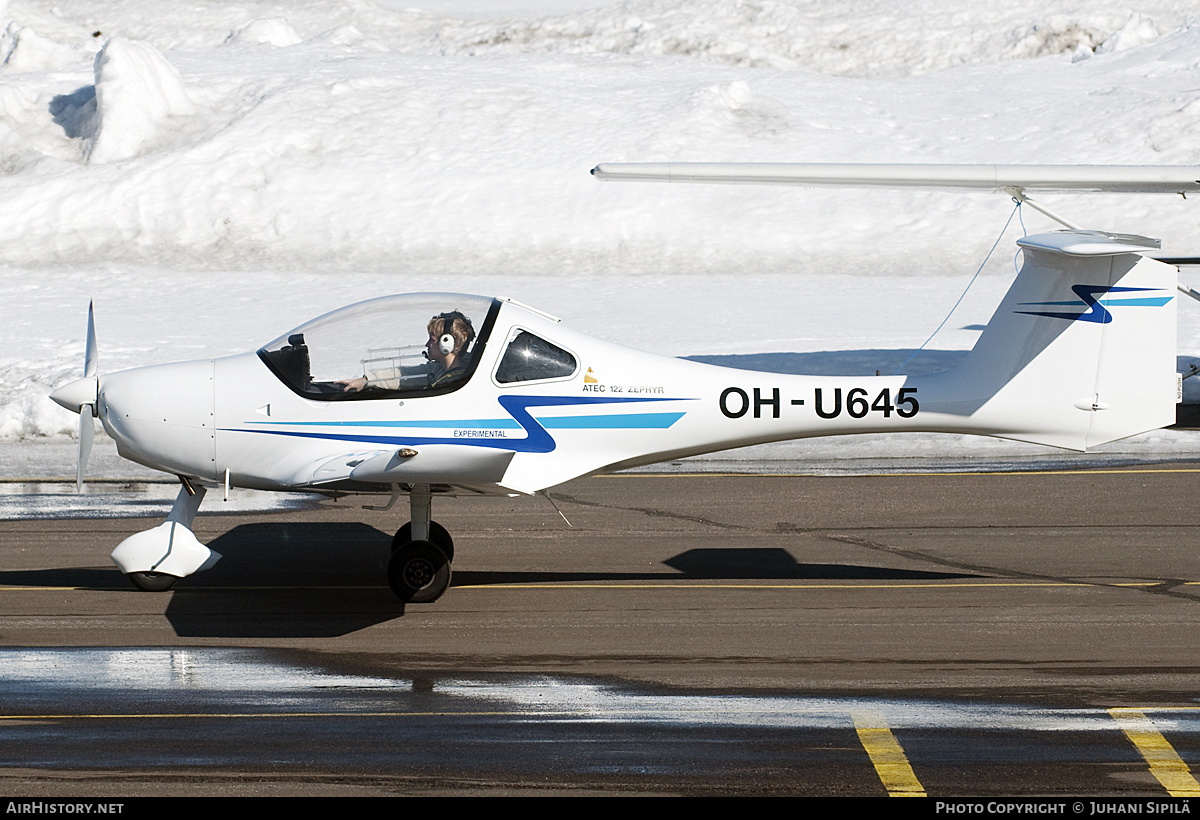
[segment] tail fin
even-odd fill
[[[1139,255],[1158,248],[1155,239],[1084,231],[1064,231],[1021,239],[1025,264],[968,359],[939,386],[953,413],[970,416],[970,426],[991,435],[1079,450],[1171,424],[1174,420],[1177,391],[1176,362],[1176,268]]]

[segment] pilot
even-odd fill
[[[433,365],[430,377],[430,387],[436,387],[451,383],[465,377],[469,357],[467,348],[476,336],[469,319],[459,311],[453,311],[431,318],[427,328],[429,337],[426,346],[425,356]]]
[[[423,356],[430,362],[429,387],[437,387],[450,384],[464,377],[469,360],[467,349],[476,336],[470,320],[461,311],[452,311],[434,316],[427,325],[428,338]],[[387,390],[400,388],[400,376],[371,375],[337,382],[345,392],[356,392],[372,387]]]

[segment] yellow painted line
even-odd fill
[[[1115,708],[1107,710],[1147,762],[1151,772],[1172,797],[1200,797],[1200,784],[1192,774],[1189,768],[1170,744],[1156,728],[1151,720],[1141,710],[1125,708]]]
[[[1019,581],[1003,582],[856,584],[833,583],[819,584],[757,584],[711,583],[689,582],[682,579],[678,582],[665,583],[546,583],[479,584],[451,586],[455,589],[682,589],[826,589],[833,590],[856,589],[912,589],[929,588],[940,589],[1006,587],[1052,588],[1065,587],[1101,588],[1112,587],[1130,588],[1159,586],[1161,581],[1108,583]],[[1179,584],[1183,586],[1200,585],[1199,581]]]
[[[261,585],[247,586],[205,586],[197,587],[189,586],[172,588],[171,592],[181,592],[244,590],[282,591],[293,590],[355,590],[384,589],[385,587],[372,585],[312,586],[275,586]],[[113,586],[0,586],[0,592],[33,591],[72,591],[95,592],[112,592],[145,594],[130,584],[128,586],[119,583]]]
[[[59,586],[0,586],[0,591],[4,592],[27,591],[86,591],[91,588],[85,587]]]
[[[776,478],[799,477],[839,478],[888,477],[944,477],[967,476],[1078,475],[1137,474],[1157,473],[1166,474],[1200,472],[1200,468],[1184,468],[1088,469],[1084,468],[1077,470],[1022,470],[1000,471],[890,472],[871,472],[847,474],[809,473],[703,472],[673,473],[625,473],[599,474],[593,477],[604,478],[707,478],[749,477]]]
[[[913,771],[902,749],[891,731],[883,714],[875,710],[854,711],[852,716],[858,736],[885,788],[891,797],[927,797],[926,792]]]
[[[529,711],[499,711],[384,711],[366,712],[344,711],[316,712],[256,712],[234,713],[137,713],[0,715],[0,721],[75,720],[135,719],[219,718],[224,719],[275,718],[372,717],[459,717],[482,716],[569,716],[573,715],[590,716],[591,712],[583,710]]]
[[[930,589],[1027,588],[1139,588],[1159,586],[1162,581],[1122,582],[1084,582],[1015,581],[890,583],[716,583],[694,582],[681,579],[667,582],[615,583],[563,582],[451,585],[455,590],[572,589],[702,589],[825,590]],[[173,592],[194,592],[238,590],[270,590],[277,591],[316,590],[323,591],[384,589],[375,585],[339,586],[272,586],[259,585],[255,586],[211,586],[174,588]],[[19,586],[0,586],[0,592],[40,591],[139,592],[131,586],[127,589],[123,587]],[[1200,581],[1184,582],[1178,586],[1199,586]]]

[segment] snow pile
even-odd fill
[[[271,18],[269,19],[255,19],[236,27],[229,35],[225,42],[231,44],[267,44],[278,47],[284,47],[303,42],[285,18]]]
[[[14,22],[9,24],[0,35],[0,69],[4,72],[24,72],[48,70],[74,62],[89,53],[79,46],[63,44],[49,38],[40,36],[32,27],[23,27]],[[0,12],[0,20],[4,19]]]
[[[1094,51],[1099,54],[1112,53],[1148,44],[1156,40],[1160,33],[1153,21],[1135,12],[1131,14],[1125,24]]]
[[[172,118],[190,115],[195,109],[180,73],[150,44],[114,38],[109,40],[95,57],[94,66],[95,81],[93,99],[80,105],[72,115],[64,113],[64,119],[71,117],[86,145],[85,156],[89,162],[113,162],[133,157],[158,140]]]

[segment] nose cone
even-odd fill
[[[122,456],[155,469],[185,475],[212,478],[215,472],[214,378],[214,364],[212,359],[139,368],[107,375],[101,380],[99,392],[99,414],[106,430],[114,439]]]
[[[88,376],[71,382],[59,388],[50,394],[50,398],[61,406],[73,412],[80,413],[83,405],[88,404],[94,408],[97,402],[98,388],[98,379],[94,376]]]

